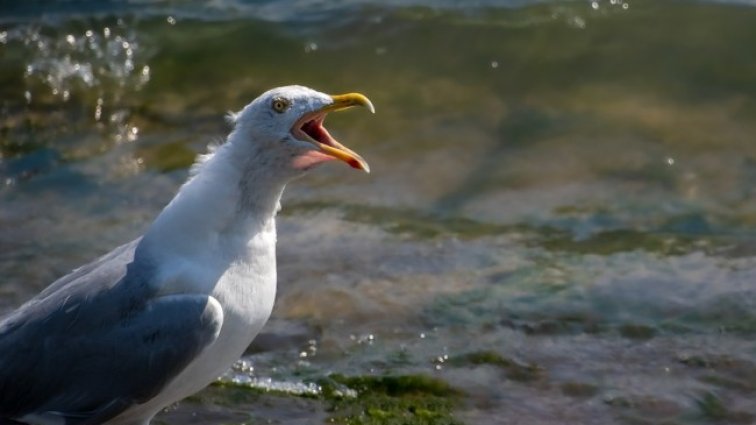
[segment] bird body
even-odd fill
[[[261,184],[250,186],[255,192],[246,196],[253,201],[243,208],[236,205],[241,196],[242,176],[232,176],[230,170],[219,170],[217,175],[212,168],[222,166],[228,162],[222,157],[230,153],[220,150],[203,165],[208,174],[191,181],[181,189],[182,195],[166,208],[165,218],[161,215],[142,241],[145,250],[151,253],[151,257],[161,257],[157,280],[162,283],[157,296],[167,296],[188,291],[198,294],[205,294],[219,306],[217,315],[223,321],[220,331],[213,342],[184,369],[157,397],[142,405],[137,405],[122,414],[124,423],[117,417],[113,423],[140,424],[139,417],[150,418],[164,407],[198,391],[222,374],[241,355],[269,318],[274,302],[276,290],[276,267],[275,246],[276,240],[275,211],[269,206],[277,206],[284,188]],[[216,216],[211,220],[195,213],[202,210],[202,205],[192,205],[196,201],[204,202],[213,197]],[[229,180],[240,182],[227,193]],[[177,253],[173,246],[185,247]],[[195,243],[198,238],[205,240],[202,244]],[[162,220],[167,220],[171,225],[163,225]]]
[[[328,96],[303,87],[291,86],[267,91],[234,117],[235,127],[225,143],[198,161],[189,179],[141,237],[64,276],[0,322],[0,417],[32,424],[92,424],[143,425],[166,406],[198,391],[222,374],[241,355],[271,315],[276,292],[275,219],[285,185],[321,162],[337,158],[367,171],[367,164],[355,153],[336,142],[321,125],[326,112],[361,105],[373,108],[369,101],[359,94]]]

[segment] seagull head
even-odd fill
[[[235,124],[235,142],[249,145],[253,148],[257,166],[267,166],[292,177],[298,176],[318,164],[332,160],[340,160],[355,168],[369,173],[369,167],[366,161],[358,154],[340,143],[330,135],[323,124],[328,113],[342,110],[357,106],[363,106],[374,113],[374,107],[368,98],[358,93],[350,93],[338,95],[329,95],[301,86],[287,86],[269,90],[261,95],[232,117]]]

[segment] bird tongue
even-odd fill
[[[301,131],[314,140],[321,144],[320,148],[323,152],[322,153],[314,154],[308,156],[307,164],[310,165],[312,161],[323,162],[324,160],[339,159],[345,162],[354,168],[363,170],[368,172],[369,168],[366,162],[357,154],[341,144],[333,138],[323,125],[325,114],[306,122],[299,127]]]
[[[308,168],[317,163],[332,159],[337,159],[345,162],[352,167],[369,173],[369,167],[366,161],[358,154],[340,143],[332,137],[322,124],[328,112],[341,110],[360,105],[368,107],[371,112],[375,110],[371,103],[363,95],[352,93],[350,94],[332,96],[334,102],[314,111],[306,114],[295,123],[291,131],[294,137],[299,140],[312,142],[318,149],[302,155],[296,162],[298,168]]]
[[[315,140],[321,143],[333,146],[332,140],[333,139],[328,132],[322,125],[322,120],[312,120],[305,123],[301,128],[303,132],[304,132]]]

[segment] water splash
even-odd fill
[[[132,94],[139,91],[149,82],[151,73],[146,54],[139,41],[136,29],[119,19],[114,25],[87,25],[85,29],[72,30],[67,26],[68,30],[30,25],[13,28],[0,34],[0,44],[19,43],[26,48],[28,57],[24,69],[25,92],[24,97],[27,104],[38,102],[70,102],[74,100],[84,105],[93,121],[100,123],[111,133],[116,142],[133,141],[139,136],[139,129],[129,124],[130,111],[125,105],[125,100]]]
[[[254,368],[251,361],[247,359],[239,359],[224,375],[219,378],[217,382],[224,384],[229,384],[269,392],[269,391],[301,396],[318,396],[322,394],[322,389],[320,385],[310,382],[301,382],[279,381],[269,377],[259,377],[254,375]],[[350,396],[350,394],[345,394],[345,396]]]

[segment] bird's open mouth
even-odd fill
[[[364,106],[374,113],[374,108],[371,102],[363,95],[356,93],[347,94],[332,96],[333,102],[319,110],[305,114],[293,125],[291,134],[299,140],[308,141],[317,147],[319,151],[326,155],[343,161],[354,168],[363,170],[369,173],[369,167],[366,161],[358,154],[335,140],[322,124],[328,112],[341,110],[356,106]]]

